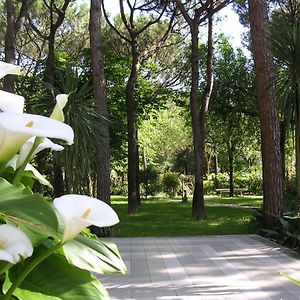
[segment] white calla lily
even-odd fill
[[[118,223],[119,219],[117,215],[113,209],[107,204],[101,200],[86,196],[82,195],[68,194],[54,199],[54,205],[57,210],[62,217],[64,222],[64,230],[62,239],[62,243],[64,243],[75,238],[83,229],[91,225],[94,225],[100,227],[107,227],[112,226]]]
[[[27,163],[24,170],[32,172],[35,178],[42,184],[51,188],[53,188],[50,182],[35,168],[31,165],[32,164]],[[6,167],[12,167],[14,171],[15,170],[17,169],[17,163],[19,155],[17,153],[13,158],[6,163]]]
[[[1,61],[0,64],[0,78],[4,77],[5,75],[10,74],[19,75],[20,73],[21,67],[17,65],[6,63]]]
[[[30,139],[26,141],[20,149],[18,159],[16,165],[17,169],[20,165],[22,165],[30,151],[34,143],[36,137],[31,137]],[[53,143],[50,139],[46,138],[38,145],[38,146],[35,150],[32,155],[32,157],[38,153],[39,152],[45,149],[51,149],[51,151],[61,151],[65,148],[63,146]]]
[[[24,105],[24,97],[0,90],[0,110],[4,112],[8,112],[23,113]]]
[[[42,116],[29,114],[22,114],[2,112],[0,115],[0,163],[6,162],[14,156],[25,142],[32,136],[55,138],[65,140],[69,144],[73,144],[74,134],[73,129],[67,124]]]
[[[31,243],[29,239],[21,230],[14,226],[7,224],[2,224],[0,227],[0,260],[6,261],[15,264],[19,262],[21,258],[26,258],[31,256],[33,252],[33,248]]]
[[[64,120],[63,108],[64,108],[68,101],[68,95],[66,94],[60,94],[56,96],[56,100],[57,102],[51,115],[50,114],[50,118],[63,122]]]

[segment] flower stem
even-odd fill
[[[7,263],[0,271],[0,275],[4,273],[10,268],[14,265],[10,263]]]
[[[31,261],[23,270],[11,286],[7,292],[2,299],[3,300],[10,300],[15,290],[30,273],[34,268],[38,266],[41,262],[47,258],[55,251],[61,247],[60,243],[42,253]]]
[[[3,163],[1,163],[0,166],[0,176],[4,170],[5,170],[7,162]]]
[[[15,184],[19,183],[21,178],[22,178],[25,168],[27,164],[31,159],[33,155],[34,152],[38,146],[43,140],[44,139],[40,137],[36,137],[32,147],[23,163],[21,165],[17,170],[16,174],[13,181],[13,184]]]

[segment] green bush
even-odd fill
[[[180,181],[178,175],[175,173],[171,173],[171,172],[169,173],[165,173],[163,176],[163,181],[162,179],[163,185],[163,189],[166,194],[170,197],[175,197],[180,187]]]
[[[211,179],[209,180],[204,180],[203,183],[204,193],[207,194],[211,194],[215,192],[215,184],[213,180]]]
[[[252,172],[248,174],[247,187],[249,192],[256,195],[262,195],[263,193],[262,174],[257,172]]]
[[[219,173],[216,175],[216,179],[218,183],[218,188],[229,188],[229,177],[227,173]]]
[[[143,195],[147,198],[149,195],[154,196],[160,192],[161,190],[161,185],[158,170],[153,165],[149,165],[145,170],[140,170],[140,182],[142,186],[142,191]]]

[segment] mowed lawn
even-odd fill
[[[151,200],[143,201],[138,214],[133,216],[127,215],[127,201],[126,197],[115,197],[112,198],[112,206],[118,214],[121,222],[115,226],[115,237],[122,237],[172,236],[214,235],[237,234],[246,234],[256,232],[252,223],[253,217],[253,212],[248,210],[236,208],[220,206],[215,205],[212,198],[208,200],[206,208],[207,219],[203,221],[196,221],[191,216],[191,201],[183,203],[179,200],[170,200],[166,198],[155,198]],[[231,203],[240,202],[242,197],[231,198]],[[222,197],[215,197],[215,202],[222,203]],[[228,200],[223,203],[228,203]]]

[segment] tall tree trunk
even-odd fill
[[[195,169],[195,188],[193,197],[192,214],[197,219],[203,219],[207,216],[205,215],[204,200],[203,177],[204,170],[205,154],[206,126],[206,119],[213,86],[213,73],[212,69],[213,59],[213,39],[212,35],[213,21],[212,14],[208,19],[208,40],[207,44],[208,48],[207,57],[207,82],[204,94],[201,103],[200,111],[198,116],[199,120],[195,126],[195,130],[198,125],[199,127],[199,133],[195,132],[193,127],[193,136],[199,135],[198,141],[199,145],[194,145],[196,154],[195,155],[195,161],[196,165]],[[193,100],[191,91],[191,102],[195,102],[194,97],[197,99],[199,76],[199,60],[198,37],[198,27],[194,26],[191,31],[192,39],[192,80]],[[199,160],[199,164],[197,167],[197,160]],[[191,104],[191,108],[195,106]],[[193,83],[195,86],[193,89]]]
[[[299,126],[296,125],[295,128],[295,152],[296,162],[295,166],[296,172],[296,194],[298,203],[300,203],[300,130]]]
[[[138,205],[141,205],[140,185],[140,174],[139,157],[139,152],[138,135],[138,129],[136,128],[136,161],[136,187],[137,201]]]
[[[91,52],[91,62],[94,91],[94,97],[96,101],[96,109],[101,117],[98,129],[100,140],[99,146],[97,150],[97,197],[106,203],[110,203],[110,158],[109,135],[108,113],[107,108],[106,87],[106,83],[104,71],[104,62],[102,44],[101,37],[102,39],[101,24],[101,10],[102,0],[91,0],[90,15],[90,23],[89,27]]]
[[[199,52],[198,45],[199,47],[198,35],[199,33],[198,24],[191,27],[192,48],[191,52],[192,58],[191,67],[192,83],[191,81],[190,104],[191,115],[193,138],[194,153],[195,165],[195,184],[193,196],[192,207],[192,214],[194,218],[198,220],[205,219],[204,203],[203,182],[203,152],[202,154],[203,142],[201,145],[201,134],[200,119],[198,105],[198,96],[199,74]]]
[[[214,183],[215,189],[219,188],[218,174],[219,170],[218,161],[218,156],[216,153],[214,157],[215,174]]]
[[[279,216],[282,212],[283,191],[282,174],[282,165],[280,147],[280,131],[278,113],[273,83],[274,75],[272,64],[272,59],[270,43],[268,39],[268,22],[266,1],[262,0],[248,0],[253,54],[255,66],[256,77],[258,92],[258,98],[260,115],[262,148],[263,176],[263,190],[264,198],[263,202],[264,210],[264,227],[271,228],[276,224],[276,220],[273,215]]]
[[[136,116],[135,105],[134,92],[136,85],[138,74],[140,68],[139,55],[137,50],[137,46],[136,41],[133,41],[131,45],[132,60],[131,71],[129,79],[126,86],[126,96],[127,118],[128,140],[128,200],[128,214],[136,214],[138,211],[138,195],[137,191],[138,187],[137,182],[137,166],[138,162],[137,159],[138,155],[137,150],[137,137]]]
[[[282,171],[283,185],[283,189],[284,193],[286,189],[286,175],[285,158],[285,152],[286,134],[286,127],[284,123],[282,122],[280,122],[280,146],[282,158]]]
[[[12,0],[6,0],[7,18],[7,27],[5,35],[5,61],[8,63],[15,64],[15,36],[16,38],[15,29],[15,16],[14,5]],[[14,92],[14,88],[15,76],[13,75],[8,75],[4,77],[4,80],[3,89],[9,92],[15,93]]]
[[[5,34],[5,60],[7,63],[16,64],[15,50],[16,36],[18,32],[24,23],[25,17],[32,3],[32,0],[22,0],[19,14],[16,17],[14,7],[13,0],[6,0],[7,18],[7,26]],[[15,88],[15,83],[16,75],[8,75],[4,77],[3,89],[9,92],[14,92]]]
[[[229,141],[228,146],[228,151],[229,169],[229,196],[232,197],[234,196],[233,176],[233,159],[234,161],[233,152],[233,148],[232,143],[233,142]]]

